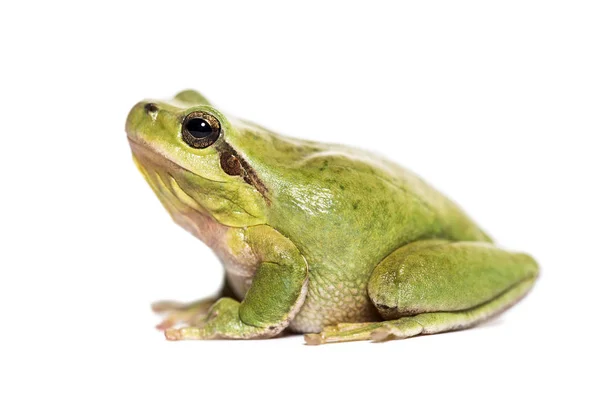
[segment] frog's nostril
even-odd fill
[[[144,110],[149,114],[158,112],[158,107],[153,103],[147,103],[146,105],[145,103]]]

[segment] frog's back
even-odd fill
[[[360,254],[363,250],[372,257],[374,248],[357,249],[356,243],[379,241],[383,254],[387,254],[384,246],[393,249],[415,240],[431,238],[443,238],[451,240],[490,241],[489,237],[453,202],[412,172],[375,154],[344,146],[312,143],[311,149],[291,161],[282,161],[271,164],[268,184],[271,190],[273,205],[270,215],[271,224],[304,245],[309,250],[317,250],[327,241],[327,250],[341,256]]]

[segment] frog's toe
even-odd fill
[[[175,312],[168,315],[159,324],[155,325],[158,330],[164,330],[172,328],[179,325],[185,325],[194,326],[204,322],[207,317],[206,312],[197,312],[183,311],[181,312]]]
[[[197,327],[185,327],[183,328],[169,328],[164,331],[165,338],[170,341],[193,340],[200,340],[208,338],[206,333],[203,328]]]
[[[369,340],[377,342],[407,338],[420,334],[424,332],[424,328],[422,324],[410,317],[406,317],[391,321],[360,323],[342,323],[335,325],[325,327],[321,333],[311,334],[306,334],[304,338],[307,345],[318,345],[326,343],[343,342],[365,340]]]
[[[342,323],[335,325],[325,327],[321,333],[305,334],[304,338],[307,345],[318,345],[326,343],[346,342],[351,341],[368,340],[372,339],[371,334],[382,324],[369,322],[370,323]]]
[[[157,301],[151,304],[151,308],[153,312],[158,313],[162,313],[179,310],[183,309],[187,304],[180,302],[168,300],[160,300],[162,301]]]
[[[155,327],[159,330],[166,330],[180,325],[191,326],[197,326],[204,322],[210,308],[214,304],[215,299],[210,299],[206,299],[187,304],[173,301],[162,301],[152,304],[152,310],[157,313],[164,315],[163,320]]]

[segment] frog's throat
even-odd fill
[[[160,201],[176,223],[211,247],[217,244],[222,234],[228,227],[220,223],[204,206],[189,195],[179,184],[174,176],[175,174],[190,171],[182,167],[143,144],[130,140],[134,161],[139,170]]]

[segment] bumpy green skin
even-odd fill
[[[323,332],[307,338],[310,343],[372,338],[383,339],[411,334],[401,327],[431,329],[403,319],[400,325],[381,321],[429,313],[464,313],[477,307],[479,315],[441,320],[455,325],[433,327],[445,331],[471,325],[508,307],[528,290],[537,275],[537,264],[527,255],[510,253],[494,247],[489,237],[456,205],[412,173],[376,155],[345,146],[305,141],[281,136],[252,123],[224,115],[195,91],[185,91],[168,101],[142,101],[131,110],[126,127],[136,163],[161,201],[176,221],[213,248],[225,266],[228,282],[241,303],[231,299],[222,299],[214,305],[203,324],[181,329],[168,329],[168,339],[242,338],[271,337],[286,328],[303,333]],[[216,143],[200,150],[189,146],[181,138],[182,121],[187,114],[200,110],[214,115],[221,124],[222,132]],[[219,158],[232,153],[243,161],[245,167],[241,175],[226,174]],[[156,111],[148,112],[146,104],[154,103]],[[351,334],[341,334],[352,327]],[[473,241],[455,244],[450,241]]]

